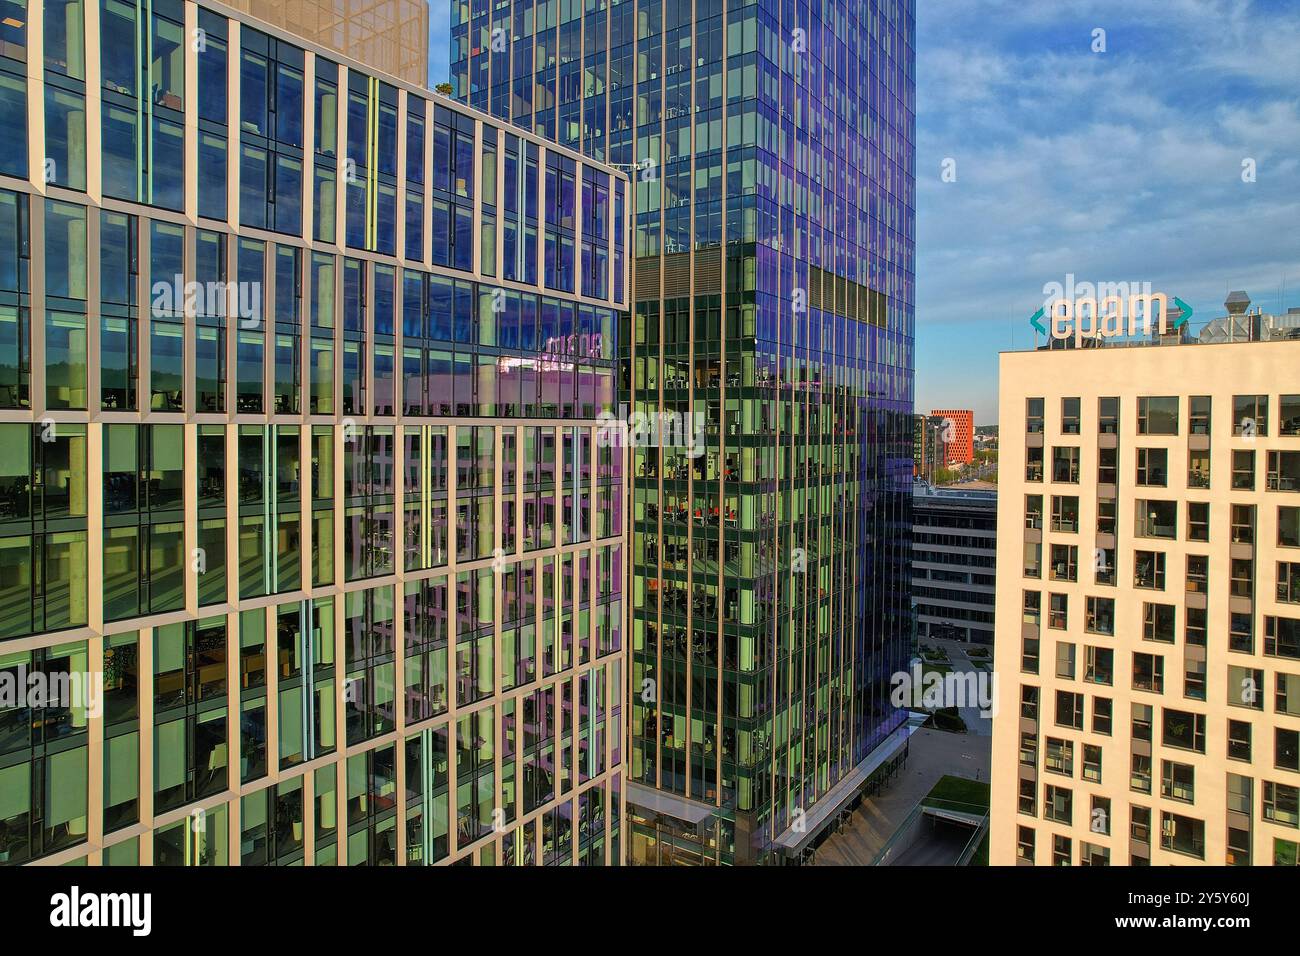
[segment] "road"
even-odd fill
[[[950,821],[931,819],[920,823],[927,832],[888,865],[895,866],[952,866],[970,842],[975,831],[974,826],[963,826]]]
[[[834,866],[869,865],[922,798],[926,796],[937,782],[946,774],[988,782],[991,757],[991,737],[970,734],[954,734],[943,731],[922,729],[910,738],[908,763],[885,791],[864,800],[842,832],[833,835],[817,850],[813,865]]]

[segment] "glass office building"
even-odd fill
[[[598,414],[615,406],[617,329],[627,321],[628,179],[605,166],[219,7],[178,0],[5,0],[0,18],[0,643],[0,863],[243,865],[614,864],[625,858],[624,457],[596,441]]]
[[[620,344],[620,401],[631,412],[684,415],[701,422],[699,444],[634,448],[631,469],[631,859],[639,863],[766,863],[799,859],[906,743],[905,716],[888,702],[888,679],[908,657],[914,298],[914,8],[911,0],[840,3],[647,0],[460,0],[452,5],[451,77],[458,98],[518,127],[631,171],[635,196],[633,309]]]

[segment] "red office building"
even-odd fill
[[[972,410],[953,410],[933,410],[930,416],[945,419],[941,433],[941,441],[943,445],[943,459],[946,466],[958,464],[970,464],[974,459],[973,438],[974,430]]]

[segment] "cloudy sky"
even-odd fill
[[[1146,282],[1191,304],[1197,321],[1218,315],[1228,289],[1244,289],[1267,310],[1300,304],[1300,1],[1284,0],[917,0],[918,207],[917,212],[917,408],[974,407],[979,424],[996,421],[997,352],[1030,345],[1029,317],[1042,302],[1044,284],[1053,281]],[[448,0],[431,0],[432,83],[446,78]],[[1244,160],[1253,160],[1255,182],[1243,182]],[[942,179],[947,159],[956,179]]]
[[[917,408],[974,407],[978,423],[996,422],[997,351],[1030,345],[1029,317],[1042,302],[1044,284],[1073,273],[1078,281],[1140,281],[1184,299],[1195,311],[1193,322],[1217,316],[1228,289],[1245,289],[1267,311],[1300,303],[1300,2],[1284,0],[918,0]],[[943,182],[944,160],[955,159],[956,182]],[[1256,182],[1242,182],[1245,159],[1254,159]],[[1104,30],[1105,53],[1093,53],[1094,30]]]

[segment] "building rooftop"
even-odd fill
[[[1189,322],[1181,328],[1161,334],[1154,329],[1150,335],[1086,338],[1077,344],[1075,338],[1052,339],[1049,332],[1046,338],[1033,334],[1035,345],[1027,349],[1015,349],[1011,351],[1069,351],[1077,349],[1122,348],[1220,344],[1239,344],[1291,340],[1300,341],[1300,307],[1291,307],[1284,313],[1265,313],[1260,305],[1250,310],[1251,301],[1246,291],[1234,290],[1226,298],[1223,306],[1227,314],[1197,323]],[[1170,317],[1175,319],[1182,313],[1178,307],[1171,304],[1169,311]]]
[[[923,497],[929,503],[940,503],[944,502],[980,504],[986,503],[997,504],[997,490],[966,488],[958,486],[934,486],[924,481],[914,481],[912,486],[914,499]]]

